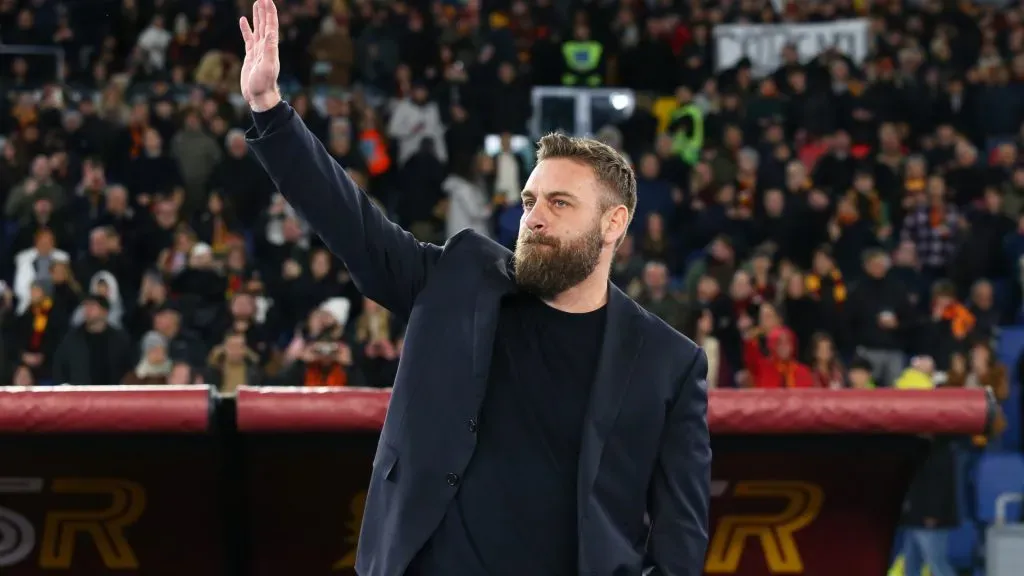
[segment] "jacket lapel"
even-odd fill
[[[497,324],[500,311],[500,303],[503,296],[514,291],[516,287],[511,272],[511,258],[496,261],[494,271],[488,267],[482,276],[480,288],[477,292],[472,323],[473,340],[472,363],[472,373],[474,381],[480,384],[476,389],[481,401],[485,392],[492,356]]]
[[[643,343],[643,335],[639,325],[639,316],[629,298],[614,285],[610,285],[607,318],[597,373],[590,397],[584,425],[578,473],[578,514],[581,520],[585,515],[589,496],[598,472],[599,462],[609,434],[618,415],[623,397],[629,386],[634,364]]]

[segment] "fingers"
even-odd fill
[[[264,27],[263,22],[264,17],[263,12],[263,0],[255,0],[253,7],[253,27],[254,39],[258,41],[263,38],[263,31]]]
[[[244,42],[246,51],[248,51],[252,48],[255,39],[251,28],[246,17],[241,17],[239,21],[239,25]]]
[[[279,25],[278,20],[278,14],[274,0],[260,0],[265,4],[263,37],[268,38],[272,38],[276,37]]]

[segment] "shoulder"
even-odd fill
[[[635,321],[640,323],[645,352],[641,353],[642,360],[647,366],[648,374],[653,380],[662,383],[657,387],[672,406],[682,402],[689,406],[695,407],[706,406],[708,385],[707,383],[708,361],[706,352],[692,340],[675,329],[663,320],[645,309],[634,301],[630,300],[631,313],[635,315]]]
[[[15,260],[19,263],[27,262],[36,258],[38,254],[35,248],[28,248],[22,250],[15,255]]]
[[[627,306],[630,313],[639,324],[646,346],[652,347],[655,353],[668,359],[675,365],[686,371],[691,371],[705,356],[697,344],[656,315],[647,310],[634,300],[629,299]]]
[[[496,262],[507,263],[512,254],[510,250],[495,241],[467,228],[455,234],[447,240],[443,247],[442,258],[466,263],[477,262],[481,265],[488,265]]]
[[[623,293],[616,286],[612,289],[620,292],[619,296],[628,299],[628,311],[639,322],[646,337],[653,337],[663,341],[667,345],[673,347],[681,347],[695,351],[699,348],[694,342],[674,328],[661,318],[647,310],[637,302]]]
[[[470,184],[464,179],[455,175],[449,175],[442,183],[442,187],[448,194],[463,192]]]

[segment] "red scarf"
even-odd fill
[[[309,387],[342,387],[347,385],[347,373],[340,364],[333,364],[326,366],[311,363],[306,366],[305,375],[303,385]]]
[[[976,320],[973,314],[965,307],[959,303],[954,303],[944,308],[941,319],[950,321],[951,331],[956,338],[961,339],[965,337],[975,326]]]

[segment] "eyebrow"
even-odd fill
[[[579,198],[575,195],[566,191],[553,191],[546,194],[544,194],[548,197],[555,198],[564,198],[576,200]],[[529,190],[522,190],[521,196],[523,199],[536,197],[536,195],[533,191]]]

